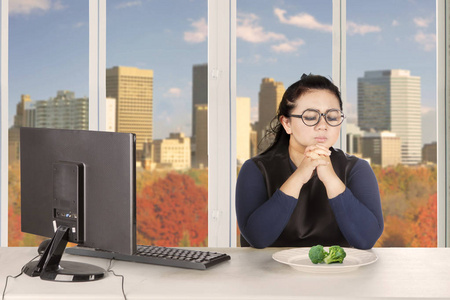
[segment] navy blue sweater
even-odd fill
[[[253,247],[262,248],[270,246],[282,232],[289,220],[299,200],[278,190],[268,199],[263,175],[251,158],[243,164],[238,177],[236,189],[236,208],[238,224],[242,235]],[[380,236],[384,227],[378,184],[375,176],[370,166],[365,160],[359,159],[351,170],[345,192],[329,200],[330,204],[341,232],[351,246],[361,249],[371,249]],[[291,162],[291,166],[296,169],[295,165]]]

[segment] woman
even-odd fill
[[[384,226],[377,180],[369,164],[364,160],[346,154],[340,150],[332,147],[339,137],[341,124],[345,117],[342,111],[342,102],[338,88],[329,80],[322,76],[304,74],[300,80],[290,86],[286,91],[279,106],[277,118],[279,122],[274,129],[275,137],[273,144],[261,154],[245,162],[239,174],[236,189],[236,204],[237,218],[241,234],[241,245],[259,248],[270,247],[308,247],[316,245],[336,245],[366,249],[373,247],[383,231]]]

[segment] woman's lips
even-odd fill
[[[320,143],[324,143],[327,139],[328,138],[324,137],[320,136],[322,137],[315,137],[315,140]]]

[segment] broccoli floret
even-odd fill
[[[315,245],[317,246],[313,246],[309,251],[309,257],[312,263],[316,264],[321,263],[323,262],[327,255],[328,254],[324,249],[322,245]]]
[[[344,249],[339,246],[330,246],[329,249],[328,255],[324,258],[324,262],[328,264],[335,263],[342,263],[344,259],[346,256]]]

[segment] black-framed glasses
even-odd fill
[[[323,113],[315,109],[306,109],[301,115],[293,114],[290,115],[291,117],[300,118],[306,126],[314,126],[319,123],[322,116],[323,116],[327,124],[334,127],[338,126],[345,120],[345,116],[341,110],[335,109],[331,109]]]

